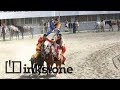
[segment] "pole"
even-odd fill
[[[59,22],[60,20],[60,11],[59,13]]]

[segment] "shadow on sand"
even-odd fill
[[[50,74],[49,75],[43,74],[45,75],[41,74],[43,75],[32,74],[30,75],[21,75],[20,78],[17,79],[50,79],[52,77],[56,77],[56,75]]]
[[[0,39],[0,41],[4,41],[2,42],[8,41],[12,41],[7,39],[5,40]]]

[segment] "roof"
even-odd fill
[[[114,14],[119,13],[120,15],[120,11],[5,11],[7,12],[1,11],[0,14],[0,19],[11,19],[22,18],[26,18],[41,17],[45,17],[60,16],[64,16],[79,15],[90,15],[105,14]]]

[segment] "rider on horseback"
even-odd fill
[[[55,49],[54,49],[54,42],[50,42],[48,39],[49,42],[45,50],[47,59],[48,58],[48,54],[50,53],[50,49],[52,48],[52,54],[55,56],[57,55],[55,54]],[[54,39],[51,39],[53,41]],[[53,47],[53,48],[52,47]]]
[[[56,53],[58,53],[58,50],[61,49],[62,49],[63,62],[63,65],[66,59],[64,55],[65,51],[66,53],[66,49],[62,36],[62,34],[57,34],[57,37],[55,39],[56,43],[56,47],[55,50],[56,48]]]
[[[41,45],[44,45],[44,43],[46,40],[47,35],[45,33],[42,38],[41,36],[38,40],[38,43],[36,45],[36,54],[33,55],[32,58],[35,62],[36,60],[39,55],[41,51]]]
[[[61,25],[59,19],[58,21],[58,17],[56,18],[55,18],[54,22],[53,19],[50,23],[50,31],[47,32],[47,36],[48,35],[54,31],[56,31],[56,34],[54,36],[57,34],[61,33],[60,32],[60,29]]]
[[[61,49],[62,49],[63,62],[62,63],[63,65],[66,59],[64,55],[65,51],[66,53],[66,48],[64,42],[63,41],[62,34],[57,34],[57,37],[53,37],[56,39],[52,40],[49,40],[47,37],[47,41],[48,41],[54,44],[55,51],[56,55],[58,54],[58,50]]]

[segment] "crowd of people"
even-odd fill
[[[79,24],[77,20],[76,20],[72,23],[73,22],[68,22],[66,19],[65,24],[65,26],[67,30],[72,31],[74,33],[76,33],[77,29],[78,31]]]

